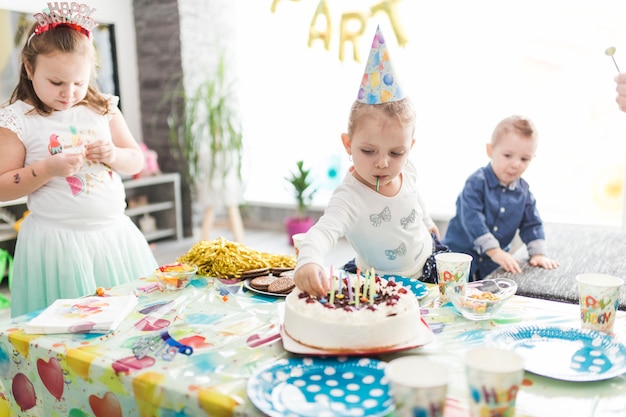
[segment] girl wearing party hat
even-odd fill
[[[436,282],[433,253],[448,250],[438,242],[438,229],[428,213],[416,187],[416,169],[408,157],[413,146],[416,118],[415,110],[409,98],[405,96],[394,70],[381,29],[377,28],[357,97],[351,108],[347,132],[341,135],[343,146],[353,162],[353,166],[331,197],[322,217],[306,234],[300,248],[294,279],[299,289],[314,295],[323,296],[330,290],[330,282],[322,265],[325,256],[344,236],[356,252],[355,266],[363,271],[375,270],[378,275],[398,275]]]

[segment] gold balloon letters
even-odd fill
[[[380,13],[386,14],[390,22],[394,32],[395,37],[399,46],[404,47],[408,41],[398,15],[397,4],[402,0],[383,0],[364,11],[351,11],[342,13],[339,28],[339,59],[344,62],[346,45],[351,43],[354,61],[361,63],[358,45],[360,39],[364,34],[367,22],[371,18]],[[308,47],[312,47],[316,40],[322,41],[325,49],[330,51],[330,43],[332,35],[332,26],[330,8],[328,4],[330,0],[320,0],[312,18],[309,28]],[[281,0],[273,0],[271,8],[272,13],[275,13],[278,5]],[[321,25],[324,29],[316,29]],[[289,1],[296,2],[302,0],[291,0]],[[323,20],[323,24],[317,24]]]

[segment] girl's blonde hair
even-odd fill
[[[37,96],[26,70],[26,63],[34,72],[37,64],[37,56],[42,55],[48,55],[59,52],[64,53],[71,53],[88,56],[93,62],[87,93],[84,99],[76,104],[87,106],[99,114],[107,114],[112,111],[107,98],[100,92],[96,82],[96,52],[92,41],[84,34],[68,26],[61,25],[39,34],[31,35],[22,50],[21,55],[22,64],[20,68],[19,81],[10,98],[9,103],[13,103],[19,100],[26,101],[34,105],[34,112],[44,116],[51,114],[54,111],[47,107]],[[35,22],[28,33],[33,33],[39,23]]]
[[[535,144],[538,136],[535,126],[531,120],[522,116],[516,115],[512,115],[501,120],[494,129],[491,139],[491,145],[496,145],[503,136],[509,133],[513,132],[525,138],[531,139]]]
[[[413,134],[416,121],[416,111],[411,101],[407,96],[401,100],[379,104],[366,104],[356,100],[353,104],[351,108],[348,120],[348,134],[351,135],[357,130],[362,119],[366,117],[369,111],[374,110],[383,112],[386,116],[396,118],[399,122],[405,126],[413,126]]]

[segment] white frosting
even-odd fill
[[[375,310],[367,308],[368,302],[362,303],[359,309],[346,310],[342,308],[328,308],[318,301],[312,302],[307,302],[307,298],[300,298],[301,291],[296,288],[286,297],[285,305],[284,330],[291,338],[300,343],[312,347],[330,350],[364,350],[390,347],[407,342],[417,337],[419,328],[418,323],[420,319],[419,304],[413,293],[407,288],[406,292],[398,290],[403,287],[399,284],[395,287],[387,287],[385,279],[381,279],[382,293],[399,295],[393,304],[382,303],[377,305]]]

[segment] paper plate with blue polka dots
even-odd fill
[[[488,343],[515,351],[524,358],[526,370],[533,373],[557,379],[571,381],[594,381],[608,379],[626,373],[626,346],[620,343],[609,335],[597,331],[582,329],[553,326],[513,326],[493,333],[486,338]]]
[[[385,362],[368,358],[350,358],[346,357],[332,358],[303,357],[303,358],[282,359],[252,376],[247,382],[247,394],[251,401],[259,410],[272,417],[344,417],[384,416],[394,409],[394,403],[389,391],[388,381],[384,375]]]
[[[421,299],[428,294],[428,289],[426,285],[421,281],[415,278],[404,277],[397,275],[385,275],[382,277],[388,280],[393,280],[399,283],[402,283],[403,286],[408,288],[415,294],[416,298]]]

